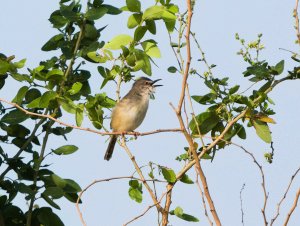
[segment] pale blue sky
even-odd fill
[[[210,64],[216,64],[215,75],[230,77],[230,84],[240,84],[244,89],[250,85],[242,75],[246,65],[236,53],[240,47],[233,35],[237,32],[247,40],[255,40],[257,33],[263,33],[262,41],[267,48],[261,56],[274,65],[282,59],[286,59],[286,69],[291,69],[294,65],[288,53],[278,49],[283,48],[298,52],[300,47],[294,44],[296,38],[292,13],[295,1],[265,0],[241,1],[237,0],[211,1],[197,1],[192,24],[192,29],[196,34]],[[269,146],[257,137],[252,127],[248,130],[246,142],[235,138],[235,142],[245,147],[254,154],[264,167],[268,192],[270,193],[267,215],[269,220],[274,216],[277,203],[282,196],[292,174],[299,166],[300,161],[299,140],[300,111],[299,104],[299,81],[288,81],[275,89],[270,96],[276,103],[274,110],[278,113],[273,117],[278,124],[271,126],[275,150],[274,163],[270,165],[263,159],[263,153],[270,150]],[[241,225],[241,221],[239,193],[243,183],[247,183],[243,194],[245,226],[264,225],[260,210],[263,204],[260,175],[258,170],[249,157],[241,150],[235,147],[230,147],[218,152],[213,163],[208,161],[203,163],[211,193],[220,218],[225,226]],[[33,0],[21,1],[11,0],[0,2],[0,51],[8,55],[15,55],[17,60],[27,58],[26,67],[35,67],[41,61],[53,54],[40,51],[41,46],[56,33],[48,20],[50,14],[58,8],[58,1],[48,0],[41,1]],[[47,162],[52,163],[51,169],[63,178],[71,178],[78,182],[83,188],[96,179],[131,175],[134,170],[129,158],[121,148],[117,147],[111,161],[107,162],[102,159],[106,148],[105,138],[94,134],[75,130],[66,143],[62,138],[50,137],[48,151],[64,144],[73,144],[81,148],[74,155],[49,157]],[[84,194],[81,208],[88,226],[110,226],[121,225],[142,212],[152,203],[145,189],[142,204],[135,203],[127,196],[128,186],[127,181],[116,181],[96,185]],[[168,38],[164,29],[158,29],[157,41],[162,53],[162,58],[155,61],[159,68],[153,66],[153,79],[162,78],[163,87],[158,89],[155,100],[151,101],[149,111],[144,122],[138,131],[149,131],[161,128],[175,128],[179,126],[176,117],[168,102],[177,103],[181,84],[181,80],[179,74],[168,74],[167,67],[177,64],[168,45]],[[182,164],[174,160],[177,155],[182,153],[182,148],[187,145],[182,135],[170,133],[141,137],[128,144],[140,165],[145,165],[150,161],[172,168],[176,171],[180,170]],[[203,214],[202,202],[196,186],[179,183],[174,188],[171,210],[180,205],[187,212],[199,218],[199,223],[187,223],[175,217],[170,217],[170,225],[176,226],[195,225],[209,225]],[[117,17],[107,16],[96,25],[100,26],[110,24],[102,33],[101,39],[107,41],[115,35],[120,33],[133,34],[133,30],[126,30],[127,14],[125,13]],[[73,203],[66,201],[59,201],[62,211],[55,211],[63,220],[66,226],[80,226],[81,224]],[[300,176],[294,182],[276,225],[282,225],[300,182]],[[152,209],[149,213],[131,225],[156,225],[156,210]],[[87,64],[87,69],[93,72],[93,92],[100,92],[101,77],[96,70],[97,65]],[[14,96],[16,90],[15,83],[9,82],[7,87],[0,91],[0,96],[9,100]],[[192,79],[190,85],[192,94],[206,94],[200,79]],[[297,226],[300,221],[299,206],[290,220],[290,226]],[[114,87],[107,86],[104,91],[114,97]],[[199,57],[196,48],[191,48],[195,62]],[[123,96],[132,84],[125,84],[121,91]],[[125,5],[125,1],[105,1],[111,4]],[[69,115],[63,120],[73,124],[73,115]],[[194,173],[192,169],[189,176],[194,180]],[[90,126],[86,117],[84,125]],[[199,67],[199,64],[192,64],[192,67]],[[205,108],[195,106],[199,111]],[[163,185],[159,192],[164,190]]]

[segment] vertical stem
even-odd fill
[[[153,191],[146,181],[140,168],[135,160],[135,158],[132,154],[128,147],[127,148],[126,142],[124,136],[122,136],[121,145],[125,150],[132,162],[134,166],[136,171],[139,175],[141,179],[144,186],[145,186],[149,193],[153,201],[153,202],[157,208],[158,211],[162,213],[164,212],[164,209],[160,206],[159,202],[156,197]]]
[[[50,133],[49,131],[51,127],[54,123],[54,121],[51,121],[48,126],[44,137],[42,145],[41,150],[37,164],[34,168],[34,178],[33,180],[34,194],[31,198],[27,215],[27,219],[26,226],[31,226],[32,216],[33,207],[35,199],[35,197],[38,191],[37,187],[38,175],[39,170],[44,157],[46,146]]]
[[[167,226],[168,224],[168,218],[169,214],[170,206],[172,202],[171,199],[172,195],[172,191],[174,184],[170,184],[170,182],[167,186],[167,191],[166,200],[165,204],[164,211],[162,214],[162,226]]]
[[[46,119],[47,118],[44,118],[40,119],[38,123],[37,123],[32,131],[31,135],[28,137],[26,141],[16,154],[13,157],[13,159],[17,159],[28,145],[29,145],[34,138],[37,131],[39,127],[43,124]],[[4,179],[5,175],[11,170],[11,167],[9,166],[1,173],[0,177],[0,181]],[[47,111],[44,113],[47,114]]]

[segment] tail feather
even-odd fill
[[[113,135],[110,140],[108,147],[105,154],[104,159],[108,161],[111,159],[114,149],[117,139],[117,136],[115,135]]]

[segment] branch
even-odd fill
[[[271,220],[270,226],[272,226],[275,221],[279,215],[280,213],[280,209],[281,205],[286,197],[288,192],[289,192],[289,190],[294,179],[299,172],[300,170],[300,166],[292,176],[290,181],[284,194],[282,198],[278,204],[277,205],[277,212],[275,216]]]
[[[32,131],[31,135],[28,137],[26,141],[16,154],[14,155],[12,159],[17,159],[28,145],[29,145],[34,138],[37,131],[39,127],[43,124],[46,119],[45,118],[41,118],[43,119],[40,119],[38,123],[35,126]],[[11,169],[11,167],[9,166],[1,173],[0,177],[0,181],[2,181],[4,177]],[[44,111],[47,112],[47,111],[48,110]]]
[[[240,198],[241,212],[241,217],[242,217],[241,221],[243,226],[244,226],[244,213],[243,206],[242,193],[245,187],[245,183],[244,183],[240,191]]]
[[[246,113],[247,109],[245,109],[245,110],[235,117],[234,119],[229,122],[223,131],[211,144],[207,146],[205,150],[201,152],[198,156],[198,159],[201,159],[203,155],[213,148],[218,142],[222,141],[225,135],[235,123],[244,117]],[[267,94],[273,90],[277,85],[284,81],[294,78],[290,75],[287,76],[281,79],[277,80],[274,81],[272,86],[269,87],[265,92],[265,94]],[[191,161],[176,175],[176,178],[179,179],[196,163],[195,159]],[[260,101],[261,97],[257,97],[253,102],[256,103]]]
[[[138,132],[103,132],[96,130],[88,128],[80,127],[66,123],[52,116],[53,115],[35,113],[27,110],[23,108],[19,105],[15,103],[10,102],[2,98],[0,98],[0,102],[3,102],[12,106],[13,106],[18,109],[25,113],[25,114],[34,116],[42,118],[47,118],[58,123],[67,127],[70,127],[78,130],[87,131],[93,133],[95,133],[101,135],[123,135],[142,136],[150,135],[158,133],[167,132],[181,132],[182,130],[178,128],[170,129],[159,129],[152,131],[140,133]]]
[[[149,206],[144,210],[146,211],[144,211],[139,215],[135,217],[131,220],[124,224],[123,226],[127,226],[129,224],[145,215],[149,210],[155,206],[155,204]],[[163,198],[166,194],[166,193],[167,192],[163,193],[161,197],[158,201],[158,203],[162,203],[161,202]]]
[[[86,192],[89,188],[98,183],[104,182],[108,182],[114,180],[129,179],[133,179],[138,180],[142,182],[145,181],[141,179],[136,177],[130,176],[121,176],[119,177],[115,177],[103,179],[95,180],[86,187],[79,193],[76,203],[76,209],[80,218],[81,222],[84,226],[86,226],[86,224],[83,218],[83,216],[82,212],[81,212],[79,207],[79,203],[84,192]],[[152,180],[145,180],[148,181],[163,182],[167,182],[166,181],[162,181],[154,179],[155,180],[151,179]]]
[[[288,223],[290,218],[294,211],[297,206],[297,203],[299,199],[300,193],[300,188],[299,188],[296,194],[296,196],[294,200],[294,203],[289,212],[284,223],[284,226],[287,226]]]
[[[140,168],[135,160],[135,158],[132,154],[128,147],[127,148],[126,142],[124,136],[122,136],[121,143],[121,145],[124,149],[131,160],[134,166],[137,173],[138,173],[143,184],[146,188],[148,191],[153,201],[153,202],[157,208],[157,210],[163,214],[165,211],[160,205],[154,193],[148,184],[144,177],[142,172]]]
[[[296,0],[295,9],[294,7],[293,15],[295,18],[295,25],[297,40],[297,41],[300,46],[300,38],[299,23],[298,10],[298,6],[299,0]]]
[[[188,15],[187,22],[186,37],[186,41],[187,57],[185,71],[183,77],[182,83],[182,87],[179,101],[177,110],[177,114],[181,114],[181,112],[183,101],[185,96],[185,92],[187,80],[188,79],[189,71],[191,61],[191,57],[190,38],[191,20],[193,13],[192,11],[191,0],[187,0]]]
[[[199,192],[201,196],[204,209],[204,212],[207,219],[210,225],[213,226],[213,223],[209,216],[207,211],[207,207],[205,201],[203,192],[200,186],[200,184],[198,180],[199,173],[198,175],[197,171],[196,169],[196,184],[199,190]]]
[[[36,197],[35,197],[38,191],[37,183],[38,179],[38,173],[42,162],[44,158],[44,155],[48,138],[50,134],[50,129],[53,124],[53,122],[47,126],[47,127],[45,135],[43,141],[41,149],[41,152],[38,159],[36,166],[34,167],[33,184],[32,183],[34,193],[31,198],[27,215],[27,219],[26,226],[31,226],[32,214],[33,210],[33,206],[36,199]]]
[[[232,142],[227,142],[230,144],[232,144],[242,149],[246,154],[250,155],[254,162],[258,167],[259,168],[262,179],[262,183],[261,183],[263,191],[264,197],[264,201],[263,208],[261,210],[263,217],[264,221],[264,225],[267,226],[268,226],[268,223],[266,217],[265,211],[267,203],[268,197],[268,195],[266,191],[265,181],[265,177],[264,172],[262,167],[258,162],[252,153],[248,151],[242,146],[239,145]]]

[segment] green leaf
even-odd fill
[[[78,147],[74,145],[66,145],[62,146],[52,151],[56,154],[59,155],[68,155],[73,153],[77,151],[78,149]]]
[[[30,87],[24,86],[20,88],[17,94],[12,101],[13,102],[19,105],[21,104],[29,88]]]
[[[53,181],[58,187],[63,188],[67,185],[67,181],[66,181],[57,175],[56,174],[52,174],[51,177]]]
[[[82,87],[82,83],[80,82],[75,82],[72,86],[72,87],[69,91],[68,89],[68,93],[71,95],[74,95],[78,93],[81,89]]]
[[[164,11],[164,7],[162,6],[157,6],[157,5],[146,9],[143,14],[143,20],[147,20],[160,19],[162,18],[162,15]]]
[[[43,51],[49,51],[58,49],[60,45],[61,41],[63,41],[64,37],[64,35],[63,34],[60,34],[53,36],[50,40],[45,43],[42,48]]]
[[[216,100],[217,96],[215,93],[208,93],[208,94],[201,96],[192,96],[192,99],[201,104],[206,105],[215,103],[215,98]]]
[[[175,172],[171,169],[165,167],[161,167],[162,173],[164,177],[169,183],[173,183],[176,182],[176,176]]]
[[[242,139],[246,139],[246,131],[245,129],[241,124],[237,123],[233,126],[235,126],[237,133],[238,137]]]
[[[24,67],[26,60],[27,59],[23,59],[18,62],[13,63],[15,67],[19,69]]]
[[[73,180],[69,179],[64,179],[67,183],[65,187],[62,189],[66,192],[71,193],[76,193],[81,191],[82,190],[80,186]]]
[[[18,124],[12,124],[8,126],[4,129],[6,130],[8,135],[14,137],[24,138],[28,135],[30,134],[30,130],[28,129],[22,125]]]
[[[142,192],[138,189],[132,188],[134,187],[130,187],[128,193],[131,199],[139,203],[143,202],[142,201]]]
[[[145,52],[148,56],[156,58],[160,58],[161,56],[160,50],[159,49],[155,43],[146,41],[142,43],[142,46]]]
[[[142,19],[142,14],[136,13],[134,14],[133,14],[128,18],[127,25],[128,28],[131,29],[139,25]]]
[[[100,7],[102,6],[95,8],[91,8],[86,12],[85,17],[89,20],[96,20],[100,18],[105,15],[108,11],[109,10],[105,7]]]
[[[91,52],[87,53],[88,58],[89,58],[93,61],[97,63],[104,63],[108,60],[110,59],[107,57],[108,56],[98,54],[98,53],[94,51],[95,52]]]
[[[41,194],[44,194],[46,196],[50,196],[54,199],[58,199],[62,197],[63,197],[64,193],[65,192],[61,189],[63,188],[57,187],[47,187],[43,193]]]
[[[235,85],[235,86],[229,89],[229,93],[230,95],[236,93],[240,87],[239,85]]]
[[[58,101],[61,105],[63,109],[67,112],[71,114],[75,114],[76,112],[77,106],[71,99],[67,98],[59,98]]]
[[[76,2],[74,1],[68,6],[61,4],[60,11],[62,15],[70,21],[74,22],[78,20],[79,18],[79,13],[78,13],[74,10]]]
[[[103,46],[105,47],[103,48],[114,50],[121,49],[121,46],[125,46],[129,44],[133,41],[133,38],[131,36],[124,34],[120,34],[122,35],[119,35],[115,37]]]
[[[257,120],[251,120],[252,123],[255,129],[257,134],[261,139],[267,143],[271,143],[272,139],[270,130],[268,124],[265,122],[264,122]]]
[[[54,28],[61,28],[66,25],[66,23],[69,21],[65,18],[64,18],[60,12],[60,10],[57,10],[53,12],[50,16],[49,21],[52,23]]]
[[[144,36],[147,30],[148,29],[144,26],[141,26],[137,27],[134,33],[134,40],[137,42],[141,40]]]
[[[27,103],[27,108],[38,108],[40,104],[41,97],[39,97],[33,100],[28,104]]]
[[[55,208],[60,210],[59,204],[58,206],[50,197],[49,197],[42,193],[41,196],[48,204]]]
[[[39,103],[39,107],[42,108],[47,108],[49,105],[50,101],[55,99],[58,95],[56,92],[52,91],[48,91],[46,92],[42,95]]]
[[[14,110],[13,110],[9,112],[2,117],[0,121],[4,123],[11,124],[17,124],[22,122],[29,118],[29,115],[28,115],[22,111],[21,111],[17,109],[16,109]]]
[[[284,60],[281,60],[280,62],[275,65],[276,66],[271,69],[274,69],[278,74],[279,75],[283,72],[284,68],[284,62],[285,64]]]
[[[177,68],[173,66],[171,66],[167,69],[168,71],[168,72],[172,73],[176,73],[177,72]]]
[[[126,5],[129,11],[134,12],[140,12],[141,10],[141,4],[139,0],[126,0]]]
[[[188,184],[194,184],[194,182],[189,178],[187,174],[184,174],[180,180],[182,182]]]
[[[147,28],[149,31],[151,33],[155,35],[156,33],[156,25],[154,20],[146,20],[146,24]]]
[[[11,65],[7,62],[0,59],[0,75],[4,75],[9,70],[10,66]]]
[[[39,97],[43,95],[41,93],[38,89],[32,88],[34,89],[31,89],[26,92],[25,99],[27,103],[29,103]]]
[[[170,212],[171,215],[175,215],[179,218],[186,221],[193,222],[200,222],[198,221],[200,220],[195,217],[188,214],[186,214],[184,213],[182,208],[178,206],[179,207],[174,208],[176,209],[171,211]]]
[[[176,24],[176,20],[168,20],[166,21],[165,22],[166,27],[168,31],[168,32],[172,33],[174,30]],[[171,15],[173,15],[172,13]]]
[[[141,189],[141,184],[137,181],[139,180],[130,180],[129,182],[129,186],[136,189],[140,189],[141,191],[140,187]]]
[[[198,124],[201,134],[205,134],[212,130],[218,123],[220,119],[219,118],[217,114],[213,112],[203,112],[195,117],[197,123],[196,125],[194,118],[192,119],[189,125],[190,129],[191,129],[193,134],[198,134],[198,132],[197,125]]]
[[[75,115],[76,119],[76,125],[80,127],[82,123],[83,119],[83,109],[81,108],[76,108],[76,114],[75,112],[76,116]]]
[[[106,7],[108,10],[107,14],[113,15],[117,15],[121,13],[123,13],[121,12],[123,11],[118,8],[111,5],[103,4],[102,6]]]
[[[174,210],[174,214],[177,216],[182,216],[183,212],[183,209],[182,208],[178,206],[178,208],[177,206]]]
[[[53,213],[51,208],[47,207],[44,207],[37,209],[37,217],[40,223],[44,226],[64,226],[63,222],[60,219],[55,213]]]
[[[64,76],[64,72],[59,69],[55,69],[57,68],[53,69],[46,74],[46,79],[49,80],[63,80]]]

